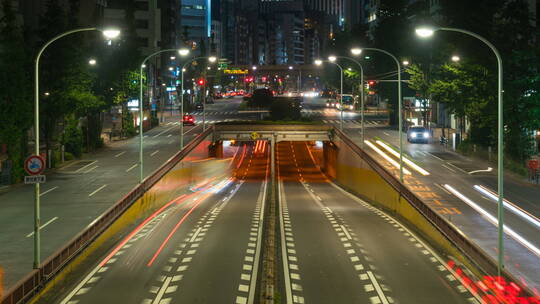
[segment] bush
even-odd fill
[[[300,101],[293,98],[280,97],[275,99],[270,107],[270,116],[271,120],[301,120],[301,114]]]
[[[67,123],[66,127],[64,131],[63,138],[62,142],[65,147],[65,151],[70,153],[79,158],[82,154],[82,145],[83,147],[82,132],[78,126],[78,122],[74,119],[69,119]]]

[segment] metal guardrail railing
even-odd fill
[[[456,227],[433,210],[418,197],[377,161],[358,146],[344,133],[338,129],[334,129],[334,133],[350,148],[357,154],[378,174],[400,194],[404,198],[421,214],[443,235],[471,261],[477,266],[480,271],[490,275],[497,274],[497,264],[493,258],[488,255],[485,251],[475,244]],[[502,274],[505,278],[513,282],[521,282],[506,270],[504,270]],[[525,287],[525,290],[531,297],[534,293]]]
[[[14,304],[21,303],[27,300],[56,275],[68,263],[75,257],[113,223],[138,199],[207,137],[214,131],[210,128],[200,134],[188,144],[183,149],[173,156],[151,174],[144,179],[142,183],[136,186],[116,203],[96,219],[94,223],[73,238],[62,248],[54,253],[41,264],[39,268],[32,271],[7,292],[1,300],[0,304]]]

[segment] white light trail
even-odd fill
[[[490,222],[498,228],[498,220],[477,204],[465,196],[449,185],[445,183],[444,187],[457,197],[474,209],[483,216]],[[504,225],[504,232],[526,247],[528,249],[536,255],[540,257],[540,249],[536,247],[520,235],[506,225]]]
[[[425,176],[430,175],[430,173],[413,162],[405,157],[403,157],[403,161],[408,165],[421,174]],[[383,147],[386,150],[395,156],[399,158],[399,153],[389,146],[383,142],[377,139],[376,143]]]
[[[373,150],[384,158],[394,166],[399,169],[400,167],[399,163],[394,160],[377,147],[374,144],[367,140],[364,140],[364,144],[365,143],[373,149]],[[403,168],[403,170],[404,174],[409,175],[411,175],[411,172],[405,168]]]
[[[504,200],[504,207],[531,223],[540,229],[540,220],[526,211],[522,209],[513,203],[505,199]],[[480,185],[474,185],[474,189],[493,200],[494,202],[498,202],[498,195],[492,191],[485,187]]]

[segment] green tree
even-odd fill
[[[0,81],[0,143],[7,144],[7,150],[8,158],[12,163],[12,175],[13,181],[19,181],[24,174],[22,165],[27,152],[27,133],[32,124],[33,112],[33,108],[29,84],[31,78],[28,72],[29,62],[22,34],[22,30],[17,24],[15,13],[10,0],[2,0],[0,3],[3,17],[0,20],[0,58],[8,59],[10,60],[0,60]]]

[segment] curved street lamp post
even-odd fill
[[[163,50],[159,50],[147,56],[142,62],[140,66],[140,78],[139,82],[140,86],[139,95],[139,163],[140,169],[139,184],[144,180],[144,168],[143,145],[143,123],[144,119],[143,110],[143,70],[146,66],[146,62],[152,57],[162,53],[169,52],[178,52],[182,56],[186,56],[189,54],[189,50],[185,49],[167,49]]]
[[[483,37],[475,33],[463,29],[442,27],[438,28],[420,27],[415,30],[417,35],[423,38],[431,37],[437,31],[445,31],[456,32],[468,35],[478,39],[488,46],[496,56],[498,68],[498,136],[498,171],[498,223],[498,276],[500,276],[504,267],[504,194],[503,190],[504,182],[503,152],[504,146],[503,103],[503,64],[501,55],[497,48],[489,41]],[[456,60],[452,61],[459,61],[459,56],[454,56]]]
[[[40,150],[39,113],[39,65],[42,54],[48,46],[57,40],[68,35],[80,32],[97,31],[101,31],[106,39],[114,39],[120,35],[120,31],[115,29],[100,29],[96,27],[88,27],[86,28],[81,28],[68,31],[55,36],[43,45],[38,52],[35,60],[34,69],[35,84],[34,93],[34,121],[35,143],[35,155],[39,155]],[[34,260],[33,265],[34,269],[39,268],[40,260],[40,188],[40,184],[36,183],[34,187],[34,194],[35,198],[34,203]]]

